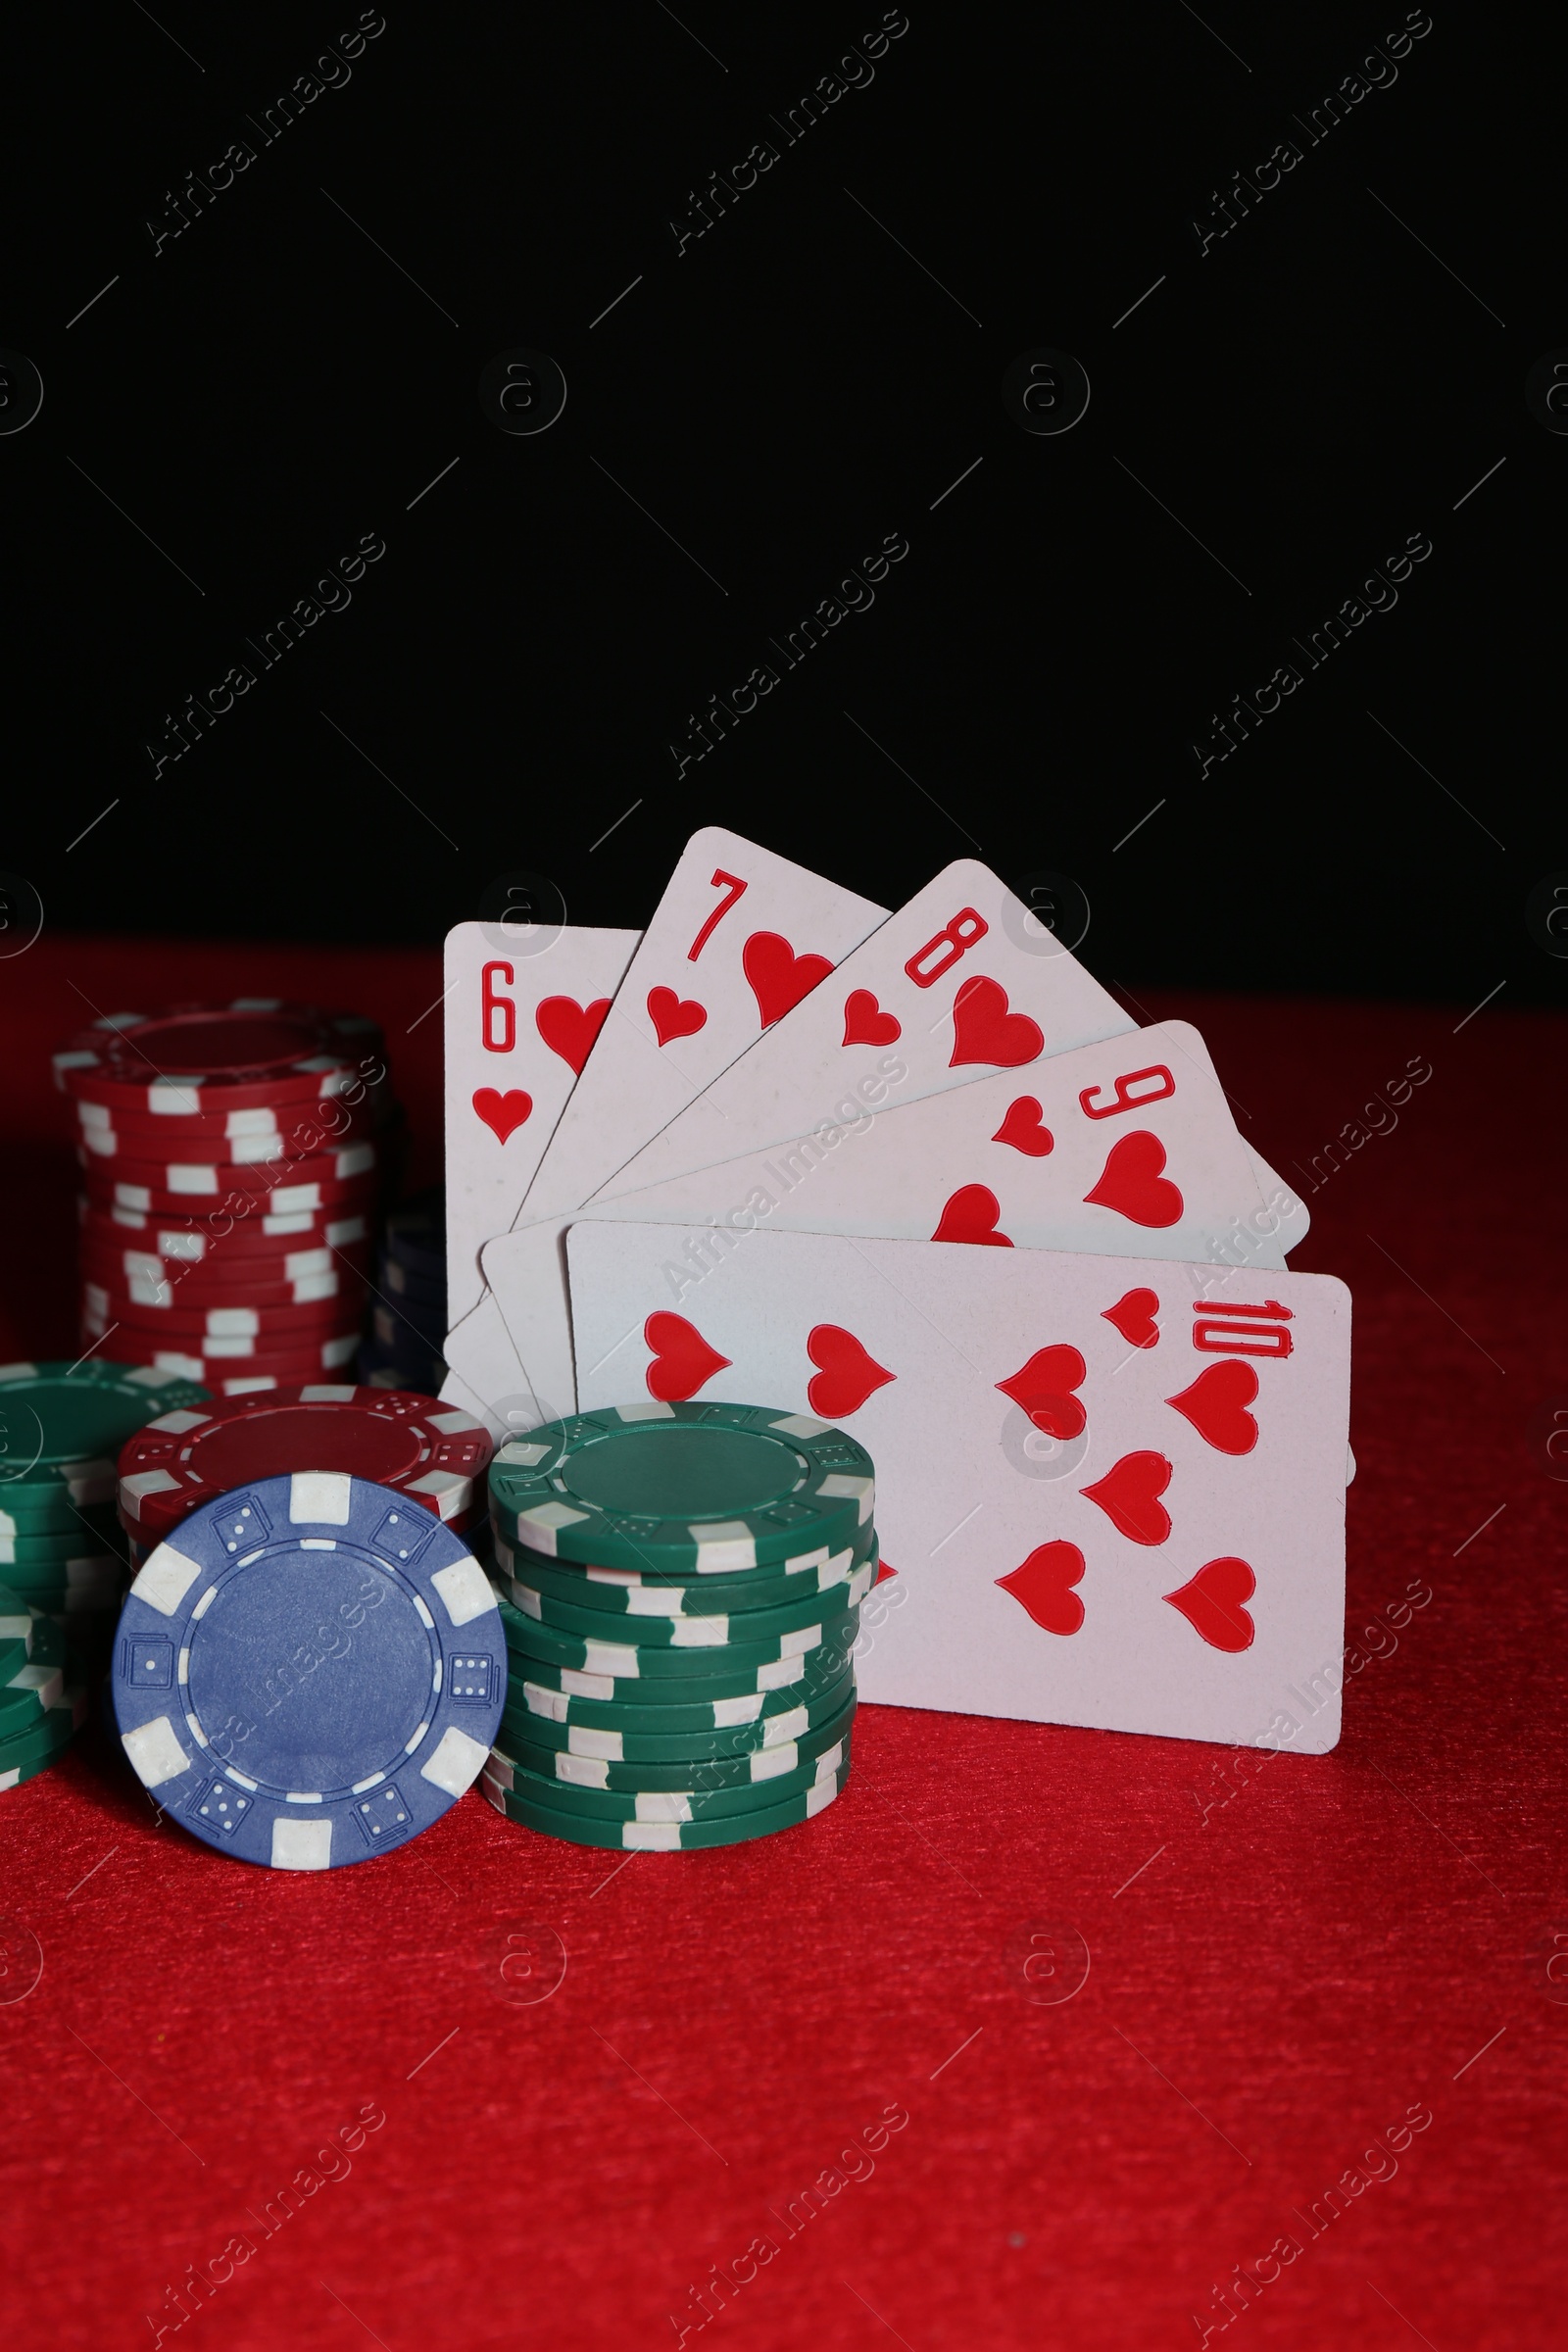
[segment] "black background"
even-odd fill
[[[882,22],[881,10],[404,9],[272,144],[253,124],[359,12],[211,12],[165,0],[12,34],[8,275],[0,339],[42,370],[42,412],[0,445],[10,666],[6,867],[34,883],[57,929],[433,943],[509,868],[549,877],[579,923],[641,924],[691,829],[721,821],[891,906],[956,855],[1076,878],[1093,907],[1083,956],[1102,978],[1226,987],[1559,1003],[1567,967],[1531,940],[1525,901],[1568,857],[1555,728],[1562,611],[1554,580],[1568,445],[1531,417],[1523,379],[1567,335],[1559,265],[1561,57],[1544,21],[1441,9],[1396,71],[1315,146],[1298,122],[1406,19],[1403,9],[925,11],[793,146],[778,119]],[[910,546],[876,593],[683,779],[667,746],[891,532]],[[1206,779],[1190,748],[1415,532],[1434,547],[1399,593]],[[1059,438],[1021,431],[1000,397],[1007,363],[1039,345],[1076,354],[1093,385],[1087,415]],[[515,346],[553,354],[569,397],[547,433],[506,435],[480,410],[480,369]],[[368,531],[387,553],[273,669],[246,648]],[[1189,222],[1287,137],[1302,162],[1200,256]],[[245,661],[258,683],[155,780],[166,716]],[[682,253],[668,223],[763,138],[780,160]],[[156,254],[146,222],[241,137],[257,160]]]

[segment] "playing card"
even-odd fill
[[[1344,1631],[1344,1493],[1348,1463],[1349,1298],[1334,1278],[1140,1259],[760,1231],[719,1250],[711,1231],[579,1219],[567,1237],[581,1405],[686,1398],[769,1404],[852,1431],[873,1455],[881,1551],[898,1576],[867,1600],[858,1655],[861,1695],[870,1700],[1323,1753],[1338,1741]],[[711,1260],[694,1287],[688,1244]]]
[[[564,1270],[556,1243],[568,1214],[722,1070],[832,971],[837,962],[886,917],[886,910],[722,828],[709,827],[690,839],[626,972],[625,979],[535,1175],[516,1221],[539,1240],[503,1308],[515,1351],[541,1394],[570,1399],[571,1374]]]
[[[1026,1071],[1069,1049],[1133,1032],[1134,1020],[989,867],[968,858],[954,861],[847,956],[827,981],[794,1006],[585,1200],[617,1198],[853,1116],[891,1048],[905,1068],[896,1099],[906,1104],[1000,1070]],[[1283,1249],[1294,1248],[1307,1228],[1306,1208],[1255,1152],[1252,1163],[1265,1199],[1281,1215]]]
[[[477,1253],[484,1241],[509,1229],[601,1028],[640,935],[632,931],[466,921],[447,933],[444,963],[447,1308],[454,1326],[477,1303],[483,1285]]]
[[[443,1353],[448,1370],[441,1389],[442,1397],[482,1418],[497,1443],[572,1409],[571,1394],[539,1394],[521,1364],[493,1294],[487,1287],[466,1316],[447,1334]]]

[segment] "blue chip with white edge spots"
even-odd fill
[[[460,1538],[394,1489],[335,1472],[305,1472],[259,1481],[197,1509],[146,1557],[125,1600],[116,1642],[111,1688],[122,1740],[138,1777],[172,1818],[223,1853],[270,1868],[336,1868],[402,1844],[437,1820],[477,1778],[497,1733],[506,1690],[505,1646],[492,1586]]]

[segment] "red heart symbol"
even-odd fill
[[[811,1412],[830,1422],[854,1413],[876,1389],[897,1377],[875,1361],[853,1333],[829,1324],[819,1324],[808,1335],[807,1353],[819,1370],[808,1386],[808,1398]]]
[[[704,1026],[708,1017],[706,1009],[698,1001],[682,1001],[671,988],[661,985],[649,990],[647,1008],[661,1047],[675,1039],[694,1034]]]
[[[1102,1310],[1103,1319],[1109,1320],[1127,1344],[1140,1348],[1151,1348],[1157,1344],[1159,1333],[1154,1319],[1159,1303],[1157,1295],[1149,1288],[1136,1288],[1126,1293],[1112,1307]]]
[[[655,1356],[645,1375],[650,1395],[663,1403],[690,1400],[710,1378],[732,1362],[710,1348],[689,1320],[666,1309],[651,1314],[644,1324],[644,1340]]]
[[[762,931],[750,936],[743,951],[743,969],[757,1000],[763,1029],[773,1025],[834,969],[831,960],[818,955],[796,956],[789,944],[780,934]]]
[[[1010,1103],[1003,1123],[992,1140],[1010,1146],[1026,1155],[1037,1158],[1050,1154],[1054,1149],[1054,1134],[1043,1124],[1041,1103],[1034,1097],[1022,1097]]]
[[[882,1011],[873,992],[858,988],[846,999],[844,1045],[886,1045],[895,1042],[903,1032],[897,1017]]]
[[[1085,1360],[1075,1346],[1055,1345],[1039,1348],[1017,1372],[995,1386],[1018,1404],[1036,1426],[1054,1438],[1065,1440],[1080,1435],[1086,1424],[1086,1410],[1081,1400],[1071,1394],[1086,1378]]]
[[[936,1241],[1013,1247],[1009,1237],[995,1230],[1000,1214],[1000,1205],[995,1195],[984,1185],[972,1184],[957,1189],[946,1203],[937,1230],[931,1238]]]
[[[1235,1556],[1223,1556],[1205,1563],[1186,1585],[1162,1597],[1185,1616],[1203,1642],[1227,1653],[1239,1653],[1251,1645],[1256,1628],[1244,1604],[1255,1591],[1255,1576],[1247,1561]]]
[[[1137,1224],[1152,1228],[1167,1228],[1179,1222],[1185,1209],[1179,1187],[1161,1175],[1167,1156],[1159,1139],[1150,1131],[1136,1131],[1120,1138],[1111,1150],[1097,1185],[1084,1197],[1087,1202],[1102,1205]]]
[[[474,1111],[502,1144],[528,1119],[533,1108],[532,1097],[521,1089],[513,1089],[504,1094],[492,1087],[484,1087],[475,1091],[471,1099]]]
[[[1233,1358],[1208,1365],[1182,1394],[1164,1400],[1187,1418],[1207,1444],[1230,1455],[1250,1453],[1257,1443],[1259,1426],[1248,1408],[1258,1395],[1256,1372],[1244,1360]]]
[[[1027,1015],[1009,1012],[1006,991],[992,977],[976,975],[963,982],[954,1003],[955,1041],[950,1067],[973,1062],[1010,1068],[1030,1062],[1043,1053],[1044,1037],[1037,1023]]]
[[[1019,1601],[1033,1621],[1047,1631],[1062,1637],[1074,1635],[1084,1623],[1083,1602],[1071,1589],[1080,1582],[1085,1571],[1084,1554],[1070,1542],[1055,1540],[1036,1547],[1020,1566],[995,1582]]]
[[[580,1076],[590,1051],[611,1008],[611,998],[599,1000],[584,1007],[564,995],[544,999],[536,1008],[535,1020],[540,1039]]]
[[[1171,1519],[1158,1498],[1165,1491],[1173,1473],[1168,1458],[1151,1449],[1125,1454],[1101,1481],[1080,1491],[1105,1512],[1117,1530],[1129,1539],[1146,1546],[1163,1544],[1171,1532]]]

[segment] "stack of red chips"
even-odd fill
[[[273,1000],[240,1000],[226,1005],[176,1005],[155,1015],[115,1014],[78,1033],[54,1058],[57,1082],[74,1102],[83,1185],[80,1272],[82,1347],[199,1380],[214,1394],[231,1396],[329,1377],[352,1365],[361,1338],[377,1202],[385,1198],[400,1127],[374,1022]]]

